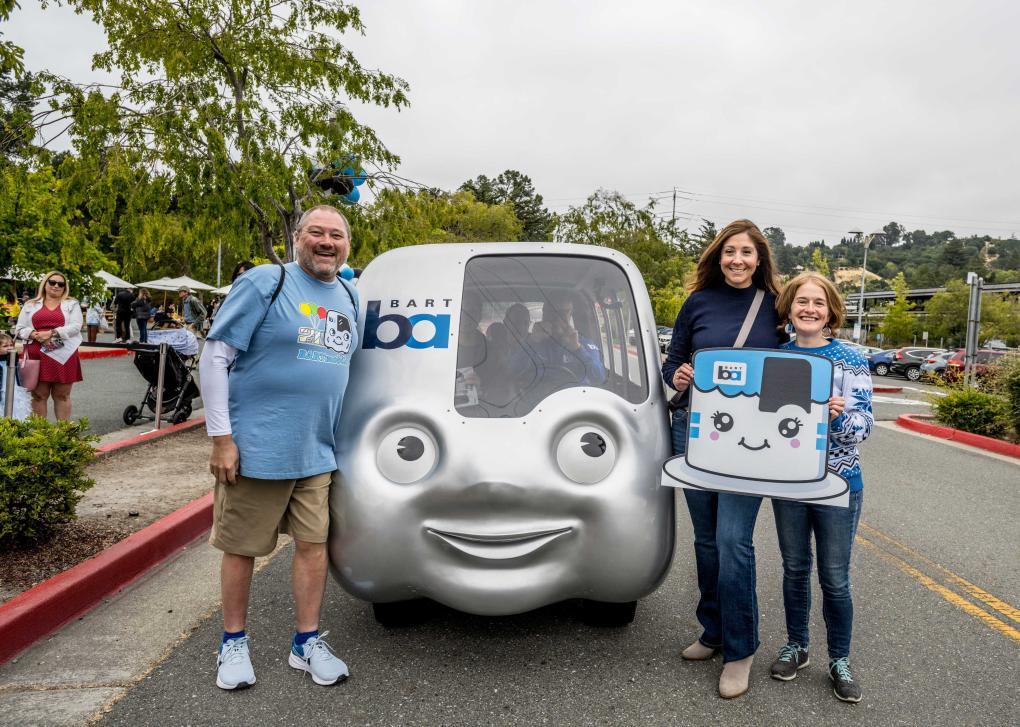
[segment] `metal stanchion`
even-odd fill
[[[8,354],[4,385],[5,399],[5,403],[3,416],[9,418],[13,415],[13,403],[17,361],[17,353],[13,348]]]
[[[157,382],[156,404],[155,409],[155,430],[161,429],[162,416],[163,394],[166,361],[168,346],[166,342],[159,343],[159,364]]]

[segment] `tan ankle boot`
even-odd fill
[[[738,697],[748,690],[750,669],[753,659],[753,655],[740,660],[725,663],[719,681],[719,693],[722,698],[731,699]]]
[[[699,641],[701,640],[697,640],[681,652],[682,658],[686,660],[699,661],[711,659],[716,653],[718,649],[706,646]]]

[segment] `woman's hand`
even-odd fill
[[[835,420],[844,411],[845,401],[844,397],[834,396],[829,399],[830,421]]]
[[[677,368],[672,381],[673,387],[677,392],[682,393],[688,389],[693,378],[694,374],[693,369],[689,363],[685,363]]]
[[[32,340],[37,342],[42,343],[49,341],[53,334],[52,330],[48,330],[46,331],[33,331],[31,335]]]

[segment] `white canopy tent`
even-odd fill
[[[133,284],[112,274],[102,270],[95,272],[95,275],[103,280],[107,289],[131,289],[135,287]]]
[[[226,296],[230,291],[232,287],[232,284],[228,284],[219,288],[216,288],[211,291],[212,294],[217,295]]]
[[[185,286],[192,290],[205,291],[214,291],[213,287],[187,276],[179,276],[177,277],[165,277],[150,281],[139,283],[137,287],[155,290],[172,291],[176,292],[180,287]]]

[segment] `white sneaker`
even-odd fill
[[[310,638],[302,647],[292,646],[288,661],[291,667],[310,673],[314,682],[320,685],[331,685],[344,680],[350,675],[347,665],[334,654],[324,639],[328,631],[317,637]]]
[[[218,668],[216,684],[220,689],[229,690],[248,687],[255,683],[256,679],[250,659],[248,636],[237,639],[231,639],[222,644],[218,654],[217,663]]]

